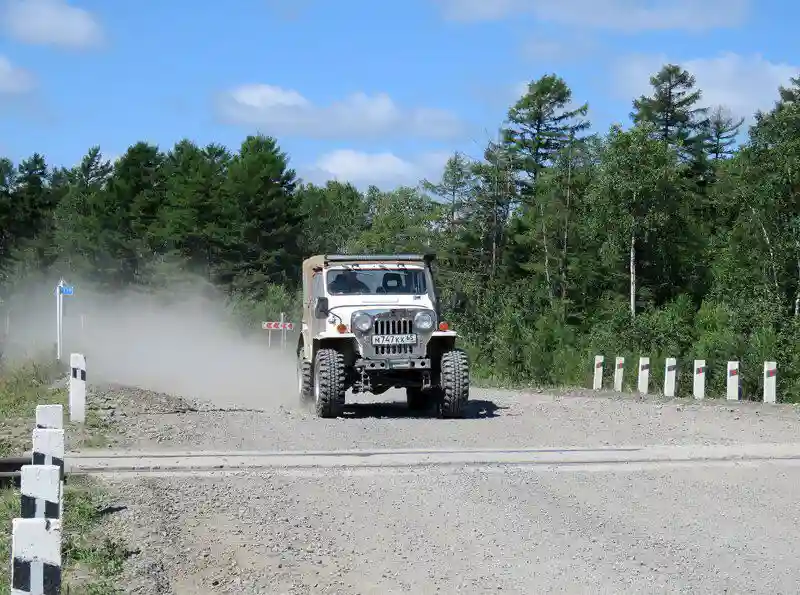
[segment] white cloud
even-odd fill
[[[0,55],[0,95],[17,95],[24,94],[32,90],[36,84],[34,78],[30,73],[25,70],[15,66],[4,56]]]
[[[456,21],[469,22],[506,19],[522,14],[529,14],[539,20],[565,25],[572,25],[629,32],[652,30],[679,30],[702,31],[715,28],[736,26],[745,20],[748,12],[749,0],[652,0],[646,3],[641,0],[562,0],[555,2],[546,0],[433,0],[442,10],[445,18]]]
[[[311,168],[306,168],[304,178],[314,182],[321,183],[328,180],[336,180],[353,183],[357,187],[363,188],[373,184],[382,188],[395,187],[401,185],[415,185],[423,178],[434,180],[439,178],[450,153],[436,152],[425,153],[411,159],[404,159],[390,152],[369,153],[348,149],[341,149],[322,155]]]
[[[328,105],[316,105],[296,91],[265,84],[249,84],[240,86],[225,93],[220,98],[218,106],[221,117],[227,122],[242,125],[263,127],[267,133],[277,135],[295,135],[316,138],[339,138],[343,137],[384,138],[388,135],[414,136],[434,138],[453,138],[462,131],[461,121],[449,111],[431,108],[407,108],[397,105],[385,92],[370,96],[360,92]]]
[[[584,35],[575,35],[564,34],[559,38],[550,38],[537,35],[530,38],[522,45],[522,54],[529,60],[537,62],[550,64],[584,58],[597,50],[596,43]]]
[[[695,76],[697,88],[702,90],[701,104],[705,106],[725,105],[736,115],[750,119],[758,109],[769,110],[778,98],[778,86],[790,84],[790,78],[800,74],[800,66],[771,62],[758,54],[747,56],[727,52],[711,58],[699,58],[681,61],[671,60],[665,56],[636,56],[620,61],[615,72],[616,90],[622,98],[633,99],[641,95],[649,95],[653,92],[648,79],[665,64],[670,62],[678,64]]]
[[[5,9],[2,16],[7,33],[21,42],[40,45],[55,45],[76,48],[83,48],[96,46],[104,40],[101,26],[90,12],[72,5],[66,0],[6,0]]]

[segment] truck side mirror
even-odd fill
[[[315,299],[315,304],[314,313],[316,318],[321,319],[325,318],[329,312],[329,301],[327,297],[320,297]]]

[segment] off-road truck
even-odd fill
[[[422,410],[434,405],[442,417],[461,417],[469,395],[469,363],[466,353],[455,346],[457,335],[440,316],[439,301],[431,266],[435,255],[398,254],[394,255],[317,255],[303,261],[303,314],[296,354],[299,397],[305,403],[313,401],[318,417],[336,417],[342,413],[346,392],[381,394],[392,388],[405,388],[409,409]]]

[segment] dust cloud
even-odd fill
[[[92,288],[91,284],[74,279],[68,279],[75,288],[74,295],[64,297],[62,362],[68,362],[70,352],[85,353],[89,383],[111,382],[206,401],[221,407],[245,407],[258,409],[297,405],[294,350],[296,335],[288,333],[285,350],[280,350],[280,331],[273,331],[272,348],[268,347],[267,333],[257,327],[243,328],[226,305],[224,295],[200,279],[154,293],[130,291],[107,294]],[[9,330],[3,356],[7,361],[55,352],[56,336],[55,279],[28,282],[5,299],[0,336]]]

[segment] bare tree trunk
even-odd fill
[[[638,196],[638,192],[633,192],[633,210],[630,235],[629,258],[630,288],[630,310],[631,318],[634,319],[636,315],[636,291],[637,287],[636,270],[636,251],[635,247],[636,231],[636,203]]]
[[[548,295],[552,304],[553,298],[553,290],[549,266],[549,251],[547,237],[547,230],[544,211],[544,207],[540,202],[539,207],[540,215],[542,219],[542,234],[544,253],[544,266],[546,281],[548,288]]]
[[[566,187],[566,209],[563,236],[563,247],[562,260],[563,264],[562,295],[563,300],[566,296],[567,273],[568,239],[568,234],[570,218],[571,196],[572,150],[572,145],[570,145],[570,150],[568,156],[567,189]]]
[[[492,235],[491,277],[491,279],[494,279],[496,274],[497,254],[497,242],[498,228],[497,205],[497,201],[495,196],[494,206],[493,213],[494,221]]]
[[[750,208],[753,215],[760,225],[770,256],[770,272],[771,270],[773,284],[777,295],[779,288],[774,250],[767,230],[757,212],[755,208],[751,206]]]
[[[568,246],[571,200],[572,144],[570,146],[568,169],[566,195],[566,209],[563,233],[562,271],[562,285],[561,289],[562,311],[562,320],[566,320],[567,309],[566,300],[567,293],[568,263]]]
[[[796,297],[794,305],[794,316],[796,317],[800,316],[800,240],[795,240],[796,247],[797,269],[797,281],[798,285],[796,293]]]
[[[632,231],[630,238],[629,264],[630,274],[630,307],[631,319],[635,318],[636,312],[636,262],[635,239],[635,233]]]

